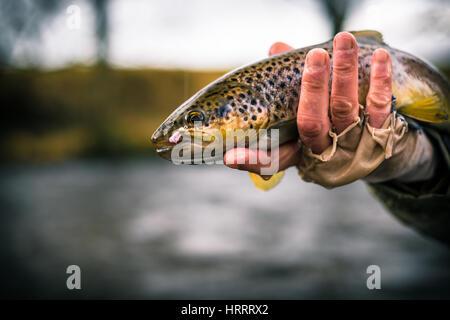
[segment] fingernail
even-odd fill
[[[347,36],[340,36],[336,38],[336,49],[341,50],[345,50],[353,48],[354,42],[352,38],[350,36],[346,35]]]
[[[374,69],[375,75],[379,76],[383,76],[389,73],[390,71],[390,67],[388,63],[389,59],[389,55],[386,51],[382,50],[376,50],[374,54]]]
[[[325,65],[326,61],[326,56],[327,56],[325,52],[320,50],[313,50],[313,52],[310,52],[307,56],[307,64],[312,66],[319,67]]]
[[[375,60],[382,63],[387,62],[389,57],[388,53],[384,50],[376,50],[374,56],[375,54]]]

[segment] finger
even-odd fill
[[[305,68],[303,72],[298,112],[297,117],[297,124],[300,136],[304,144],[310,148],[315,153],[321,153],[330,143],[330,138],[328,134],[330,123],[328,115],[329,103],[329,90],[330,62],[329,57],[326,51],[322,49],[313,49],[307,54]]]
[[[338,134],[355,121],[358,116],[359,107],[358,98],[358,48],[357,43],[353,35],[347,32],[341,32],[335,36],[333,44],[333,67],[332,86],[330,103],[332,122]]]
[[[269,50],[269,56],[271,56],[285,52],[293,49],[294,48],[282,42],[277,42],[273,44],[272,45]]]
[[[268,168],[272,166],[274,161],[278,161],[278,171],[284,170],[289,167],[298,164],[300,157],[299,152],[299,147],[296,142],[292,142],[281,145],[279,148],[278,154],[274,153],[273,159],[269,160],[271,157],[271,152],[264,151],[255,149],[239,148],[232,149],[226,152],[224,156],[224,162],[228,167],[236,169],[248,171],[260,174],[263,167]],[[252,159],[257,159],[257,163],[253,164],[250,164],[250,158],[255,157]]]
[[[383,49],[376,49],[372,57],[370,79],[370,86],[366,102],[366,110],[369,114],[369,124],[376,128],[380,128],[388,116],[391,110],[392,88],[392,65],[389,53]]]

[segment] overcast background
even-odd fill
[[[279,1],[259,0],[242,1],[238,0],[217,1],[195,0],[186,1],[180,0],[159,1],[155,0],[113,0],[106,3],[104,7],[108,15],[108,62],[114,66],[127,67],[140,67],[145,66],[169,68],[212,69],[231,68],[264,57],[270,45],[276,41],[284,41],[295,47],[301,47],[328,40],[332,34],[331,21],[324,12],[322,2],[309,0],[284,0]],[[405,1],[367,0],[363,1],[348,1],[347,17],[342,28],[348,30],[374,29],[383,33],[387,43],[438,64],[448,59],[450,51],[450,1],[439,1],[411,0]],[[11,63],[18,66],[36,65],[48,68],[55,68],[74,63],[91,64],[96,60],[96,41],[95,14],[91,1],[75,0],[63,2],[40,22],[40,35],[31,39],[26,36],[26,30],[35,27],[32,17],[34,3],[29,1],[21,10],[30,10],[24,29],[11,46]],[[68,14],[66,10],[69,5],[77,5],[81,10],[80,29],[72,30],[67,27]]]

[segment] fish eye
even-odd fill
[[[194,111],[190,111],[186,116],[186,121],[187,123],[193,125],[195,121],[196,122],[198,121],[203,123],[205,120],[205,115],[203,111],[199,110],[192,110]]]

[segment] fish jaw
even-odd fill
[[[152,142],[158,155],[164,159],[169,160],[170,160],[172,151],[173,145],[167,141],[161,133],[157,131],[152,135],[151,140]]]
[[[158,155],[167,160],[171,160],[171,156],[172,148],[176,145],[182,141],[184,135],[186,134],[184,126],[177,125],[177,121],[184,110],[189,107],[184,104],[177,108],[155,131],[151,137],[151,141],[155,148]]]
[[[193,143],[185,143],[181,142],[179,146],[181,150],[185,147],[189,148],[191,151],[188,157],[181,159],[183,164],[189,164],[212,163],[218,163],[223,160],[223,152],[221,155],[217,155],[211,158],[204,158],[203,153],[204,145],[200,145]],[[156,151],[159,156],[164,159],[176,163],[180,163],[180,160],[172,158],[178,156],[173,154],[174,146],[162,146],[156,148]],[[202,158],[195,158],[195,154],[200,154]]]
[[[173,146],[177,144],[172,142],[175,140],[170,138],[175,135],[173,134],[170,129],[166,129],[167,125],[164,123],[152,134],[151,141],[155,147],[157,154],[163,158],[167,160],[171,160],[171,154]],[[181,138],[176,138],[179,140]]]
[[[185,150],[185,148],[190,148],[191,152],[190,153],[191,163],[196,164],[200,161],[207,163],[223,160],[223,157],[218,155],[212,158],[205,158],[203,153],[206,147],[210,146],[218,136],[220,140],[216,140],[220,143],[221,149],[225,149],[225,139],[222,138],[225,134],[225,130],[220,130],[213,128],[207,128],[202,127],[198,128],[179,128],[167,134],[165,134],[159,129],[152,135],[151,140],[155,148],[158,155],[164,159],[174,162],[177,160],[172,157],[177,157],[175,147],[179,150]],[[196,155],[201,155],[202,159],[195,159]],[[183,163],[189,164],[189,161],[184,161]]]
[[[184,161],[187,159],[183,159],[183,163],[190,164],[196,164],[200,161],[207,162],[222,160],[222,157],[218,158],[217,157],[205,159],[203,159],[203,152],[208,145],[213,142],[215,138],[214,134],[218,134],[216,130],[206,130],[202,127],[192,128],[186,128],[182,127],[165,134],[159,127],[152,136],[151,140],[155,147],[157,154],[164,159],[175,162],[179,160],[172,158],[179,156],[173,153],[175,146],[179,150],[183,150],[186,148],[191,149],[190,156],[191,161]],[[201,155],[202,159],[195,159],[195,155]]]
[[[169,146],[165,147],[160,147],[156,148],[157,155],[164,159],[169,161],[171,160],[171,156],[173,147],[172,146]]]

